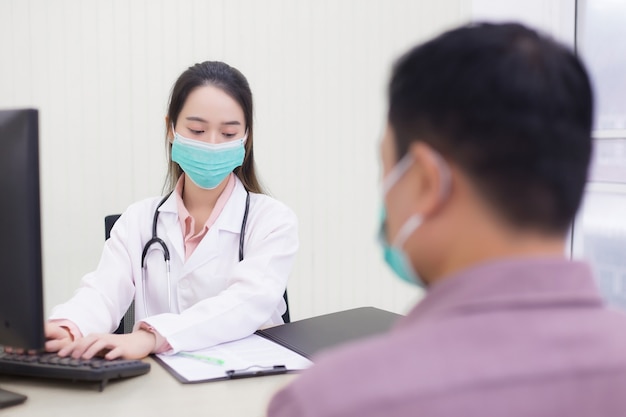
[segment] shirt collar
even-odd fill
[[[246,205],[247,192],[244,186],[237,176],[233,174],[234,187],[230,196],[223,209],[221,214],[215,223],[222,230],[226,230],[234,233],[238,233],[241,231],[242,221]],[[250,216],[247,220],[250,221]]]
[[[222,197],[226,200],[219,216],[215,221],[214,225],[219,229],[230,231],[234,233],[239,233],[241,229],[241,224],[245,208],[247,191],[237,176],[231,173],[229,178],[227,188],[231,187],[232,181],[232,191],[227,195],[224,191],[218,200],[219,201]],[[179,178],[175,188],[170,197],[161,207],[159,211],[173,212],[178,214],[180,224],[185,225],[184,220],[189,213],[182,202],[182,195],[183,179]]]
[[[178,180],[175,187],[174,192],[176,200],[177,211],[183,234],[185,236],[190,233],[187,226],[187,222],[189,222],[189,226],[193,231],[194,220],[186,208],[182,196],[184,187],[185,175],[181,175]],[[226,186],[216,201],[215,205],[211,214],[202,229],[208,230],[216,221],[225,207],[235,187],[235,176],[232,172],[228,177]]]
[[[398,322],[398,328],[407,324],[435,317],[464,314],[479,311],[529,307],[542,305],[571,304],[584,304],[600,306],[604,303],[598,292],[591,270],[587,264],[558,257],[540,257],[534,258],[526,257],[499,260],[475,266],[440,280],[431,287],[422,301],[415,306],[406,317]]]

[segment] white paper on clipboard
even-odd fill
[[[283,366],[289,371],[307,369],[313,363],[304,357],[282,346],[263,337],[254,334],[243,339],[218,345],[207,349],[171,355],[157,354],[158,361],[164,365],[180,382],[187,383],[202,382],[214,380],[229,379],[227,371],[232,370],[243,371],[249,369],[270,369],[275,366]]]

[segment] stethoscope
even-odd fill
[[[172,193],[171,191],[160,201],[156,208],[153,216],[152,229],[152,237],[145,245],[142,252],[141,262],[142,270],[142,292],[144,303],[144,309],[145,317],[148,317],[147,301],[146,294],[146,257],[150,249],[154,244],[158,244],[162,250],[166,268],[168,300],[168,308],[171,313],[171,289],[170,266],[170,252],[167,245],[157,234],[157,225],[159,214],[159,208],[165,203]],[[239,246],[239,262],[243,260],[244,255],[243,251],[244,247],[244,240],[248,214],[249,210],[250,194],[246,189],[247,197],[246,195],[245,209],[241,226]]]

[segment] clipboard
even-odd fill
[[[24,395],[10,391],[0,389],[0,409],[16,405],[21,404],[26,401],[27,397]]]
[[[181,383],[187,384],[272,375],[304,370],[313,364],[311,358],[320,351],[388,331],[402,315],[372,307],[362,307],[300,320],[257,331],[252,335],[242,339],[193,352],[183,352],[173,355],[158,354],[153,357],[161,365]]]
[[[262,330],[255,333],[280,345],[284,346],[306,358],[310,359],[321,350],[332,348],[350,342],[386,332],[391,329],[394,323],[403,316],[395,313],[373,307],[360,307],[292,322]]]
[[[206,382],[273,375],[302,370],[308,368],[312,362],[298,354],[274,342],[254,334],[243,339],[221,344],[213,347],[192,352],[183,352],[173,355],[158,354],[154,356],[155,360],[179,381],[184,384],[202,383]]]

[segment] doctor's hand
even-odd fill
[[[45,343],[45,350],[49,352],[56,352],[70,344],[74,341],[74,337],[66,326],[62,326],[57,323],[53,322],[46,322],[44,330],[47,341]]]
[[[58,355],[63,357],[69,355],[74,358],[78,358],[89,359],[95,356],[102,356],[106,359],[112,360],[117,358],[132,359],[141,359],[152,353],[155,347],[156,338],[153,333],[143,330],[137,330],[129,334],[92,334],[77,340],[59,350]]]

